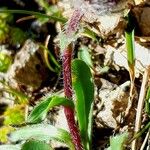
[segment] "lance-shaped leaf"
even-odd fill
[[[10,139],[13,143],[14,142],[25,140],[32,139],[43,141],[56,140],[60,142],[65,143],[69,148],[70,146],[71,150],[74,150],[74,146],[72,142],[70,134],[65,130],[58,128],[55,127],[51,125],[47,124],[35,124],[37,125],[32,125],[24,127],[21,128],[15,131],[10,134]]]
[[[73,108],[74,108],[74,106],[73,101],[68,100],[67,98],[56,96],[51,96],[46,98],[38,104],[33,110],[28,117],[27,120],[28,123],[38,123],[45,119],[46,116],[49,110],[55,106],[61,106],[59,105],[67,106]]]
[[[91,142],[91,137],[92,119],[93,102],[94,96],[94,86],[92,78],[92,75],[89,68],[85,62],[81,60],[75,59],[72,63],[72,74],[73,80],[72,78],[73,87],[75,91],[76,99],[76,108],[78,121],[81,134],[81,135],[85,149],[89,149],[89,146]]]
[[[50,147],[51,146],[45,143],[46,142],[41,141],[29,140],[31,141],[26,141],[28,142],[24,143],[21,149],[22,150],[54,150]]]

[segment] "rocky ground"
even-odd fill
[[[81,48],[81,46],[85,46],[89,52],[91,57],[93,68],[91,69],[95,84],[95,90],[94,109],[93,114],[94,118],[93,135],[93,150],[101,150],[107,148],[109,141],[109,137],[118,133],[129,132],[129,139],[133,136],[136,124],[136,115],[137,111],[142,111],[140,127],[143,127],[148,121],[148,117],[144,110],[143,103],[138,108],[138,101],[142,99],[142,94],[145,96],[148,85],[149,76],[150,52],[149,54],[150,38],[150,2],[145,0],[130,1],[122,1],[124,0],[118,2],[115,8],[107,11],[100,15],[94,12],[94,13],[89,9],[84,17],[82,21],[83,26],[90,28],[93,32],[96,39],[90,37],[85,34],[81,34],[75,43],[75,48],[74,57],[77,57],[77,53]],[[9,32],[4,33],[2,36],[9,35],[2,39],[0,36],[0,51],[11,57],[12,61],[7,71],[0,73],[0,79],[6,83],[1,82],[0,89],[1,94],[0,103],[0,121],[1,129],[6,125],[10,125],[5,122],[7,118],[7,109],[18,105],[18,101],[16,97],[12,96],[12,89],[20,92],[27,96],[29,100],[29,111],[32,110],[33,106],[38,103],[38,100],[45,95],[56,91],[63,95],[62,74],[58,73],[58,69],[56,65],[53,61],[49,60],[51,68],[47,62],[46,53],[41,46],[46,44],[45,43],[47,36],[50,35],[50,40],[48,44],[48,48],[52,55],[61,67],[61,61],[58,43],[58,35],[61,28],[59,22],[44,20],[41,24],[40,20],[34,19],[16,22],[19,19],[27,15],[14,14],[12,22],[6,22]],[[127,21],[124,17],[124,13],[121,11],[127,8],[131,8],[132,14],[135,20],[135,70],[135,79],[133,99],[133,103],[128,115],[126,115],[126,110],[129,104],[130,90],[131,85],[127,58],[127,54],[125,42],[124,32],[127,25]],[[1,0],[0,7],[6,7],[10,9],[25,9],[35,11],[45,12],[48,14],[52,13],[39,1],[31,1],[30,5],[26,0],[22,1],[14,0],[10,2]],[[62,108],[55,108],[50,111],[47,120],[57,126],[68,130],[68,128]],[[57,6],[62,12],[65,17],[69,18],[75,7],[65,1],[50,0],[52,1],[48,1],[49,5]],[[22,41],[12,42],[11,30],[16,27],[22,30],[23,34],[27,36]],[[143,134],[137,145],[137,150],[140,148],[146,134]],[[54,147],[62,149],[62,144],[53,143]],[[141,91],[142,87],[145,81],[145,91]],[[7,139],[0,142],[3,143],[7,143]],[[125,148],[130,150],[130,145]],[[148,72],[146,77],[145,72]],[[23,105],[23,110],[25,109]]]

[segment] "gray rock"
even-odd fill
[[[7,75],[6,79],[9,83],[9,84],[15,88],[19,87],[17,86],[19,85],[23,85],[27,87],[28,88],[35,89],[39,88],[43,80],[45,80],[47,76],[46,71],[46,65],[44,64],[43,51],[44,50],[40,49],[39,44],[34,42],[31,40],[27,40],[24,45],[21,49],[16,55],[14,61],[14,62],[8,71],[6,77]]]
[[[129,88],[130,84],[130,81],[128,81],[114,89],[115,85],[107,81],[108,86],[109,87],[101,88],[99,92],[99,96],[102,101],[103,105],[103,107],[99,108],[96,118],[97,125],[102,123],[102,124],[107,126],[111,128],[117,128],[118,124],[120,121],[122,113],[125,111],[128,103],[129,91],[125,89]],[[97,107],[98,109],[98,106]]]

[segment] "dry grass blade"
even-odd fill
[[[150,135],[150,129],[147,133],[142,145],[140,149],[140,150],[144,150],[146,144]]]
[[[23,17],[17,20],[16,23],[20,23],[20,22],[28,20],[35,19],[35,16],[25,16],[27,17]]]
[[[48,35],[45,41],[45,47],[46,49],[44,49],[44,52],[45,62],[48,67],[51,71],[55,72],[55,71],[51,66],[49,60],[48,56],[49,57],[48,51],[46,50],[47,48],[48,50],[48,44],[50,39],[50,35]]]
[[[134,130],[136,134],[140,129],[141,125],[141,120],[143,107],[146,93],[147,85],[149,77],[150,71],[150,67],[149,65],[147,69],[146,67],[143,77],[143,79],[141,87],[140,92],[138,103],[136,117],[135,124],[135,128]],[[132,150],[136,150],[136,146],[137,140],[136,138],[132,143]]]

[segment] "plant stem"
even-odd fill
[[[70,99],[72,99],[72,85],[71,70],[71,66],[72,52],[72,48],[71,44],[70,44],[67,49],[63,52],[63,56],[62,60],[63,64],[63,72],[64,88],[64,92],[66,97]],[[64,110],[68,124],[72,138],[76,150],[82,150],[82,147],[81,140],[77,126],[75,122],[74,114],[74,110],[68,107],[64,107]]]
[[[69,44],[65,45],[66,47],[62,49],[62,62],[63,72],[64,90],[65,95],[68,99],[72,99],[72,84],[71,69],[72,51],[73,51],[72,42],[73,42],[72,40]],[[67,121],[70,131],[71,136],[75,147],[75,150],[82,150],[83,148],[81,143],[81,139],[78,128],[75,121],[75,116],[74,109],[72,109],[68,107],[64,107],[64,111]],[[65,31],[65,34],[67,39],[71,39],[74,38],[76,32],[77,32],[80,22],[81,19],[83,15],[83,11],[82,13],[81,9],[75,9],[73,13],[67,24]]]

